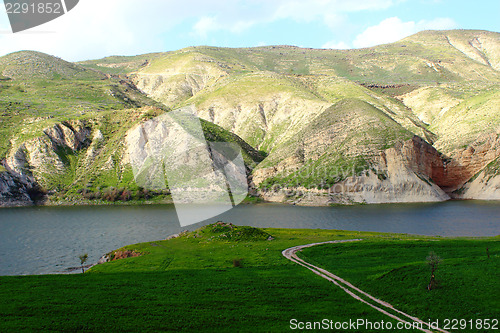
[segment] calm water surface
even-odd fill
[[[41,274],[63,272],[79,264],[78,254],[89,253],[89,263],[95,263],[103,254],[128,244],[164,239],[168,236],[186,229],[193,230],[198,227],[220,220],[240,225],[248,225],[260,227],[312,228],[387,232],[449,236],[495,236],[500,234],[500,202],[464,201],[452,201],[443,203],[374,205],[343,207],[302,207],[272,204],[242,205],[222,215],[199,224],[183,228],[179,225],[173,205],[144,206],[58,207],[0,208],[0,275]]]

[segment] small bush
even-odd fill
[[[233,267],[242,268],[242,259],[233,259]]]
[[[121,194],[120,199],[123,201],[127,201],[131,200],[132,196],[131,191],[129,190],[123,190],[123,192]]]
[[[111,188],[106,189],[103,194],[103,199],[107,201],[113,202],[117,201],[121,194],[116,188],[111,187]]]

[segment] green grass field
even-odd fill
[[[399,310],[415,315],[425,321],[439,319],[440,323],[452,318],[469,320],[498,318],[500,311],[500,291],[498,284],[499,260],[498,256],[499,244],[498,239],[446,239],[438,240],[432,239],[396,240],[388,241],[377,238],[358,243],[330,244],[304,249],[300,257],[309,262],[333,272],[363,290],[368,292],[374,296],[390,303]],[[430,251],[435,252],[442,260],[435,273],[437,287],[430,292],[426,290],[431,274],[426,259]],[[487,247],[491,257],[487,256]]]
[[[424,320],[428,316],[442,318],[449,316],[456,318],[484,318],[498,315],[498,288],[494,290],[500,247],[498,238],[476,239],[451,239],[329,230],[257,229],[246,227],[229,227],[225,225],[212,225],[172,240],[150,242],[128,246],[122,249],[140,252],[143,256],[117,260],[94,267],[86,274],[4,277],[0,277],[0,332],[60,331],[119,332],[191,331],[257,332],[289,330],[291,318],[303,322],[324,320],[343,321],[360,318],[371,321],[392,320],[350,297],[331,283],[283,257],[281,251],[291,246],[337,239],[364,238],[363,242],[305,249],[301,255],[370,292]],[[425,288],[430,274],[424,259],[431,249],[444,259],[436,274],[440,287],[430,292]],[[490,248],[490,259],[486,258],[486,247]],[[270,234],[274,239],[268,240]]]

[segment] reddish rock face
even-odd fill
[[[490,135],[480,138],[468,147],[464,149],[456,150],[451,154],[451,158],[445,165],[445,178],[441,186],[444,190],[451,192],[463,186],[468,180],[494,160],[500,156],[500,135],[496,134],[490,134]]]
[[[384,154],[396,153],[399,157],[402,166],[408,167],[418,174],[424,175],[431,179],[441,188],[446,192],[450,193],[461,187],[472,177],[500,155],[500,135],[496,134],[492,134],[480,138],[470,146],[464,149],[456,150],[448,157],[440,153],[432,146],[418,136],[414,136],[412,139],[397,145],[393,148],[386,150]]]
[[[398,157],[401,167],[407,167],[414,171],[415,173],[424,175],[433,180],[440,188],[445,182],[445,168],[442,154],[420,137],[414,136],[412,139],[398,144],[384,152],[385,155],[398,155]]]
[[[493,133],[488,135],[484,135],[480,137],[473,143],[469,147],[453,151],[449,156],[444,155],[438,151],[431,145],[421,138],[416,136],[409,140],[395,144],[394,147],[382,151],[375,161],[379,166],[381,171],[389,169],[396,170],[403,167],[411,170],[417,174],[431,180],[445,192],[449,195],[456,190],[460,188],[475,175],[483,169],[491,162],[500,156],[500,133]],[[277,170],[276,167],[265,169],[261,169],[259,173],[254,174],[254,181],[257,179],[259,183],[264,179],[281,170]]]
[[[426,175],[435,182],[438,186],[442,188],[446,180],[446,173],[445,166],[442,154],[438,152],[435,148],[419,137],[414,137],[411,141],[413,149],[416,155],[413,168],[417,171]]]

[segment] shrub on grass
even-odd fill
[[[242,259],[233,259],[233,267],[241,268],[242,266]]]
[[[434,289],[437,285],[437,283],[435,279],[435,272],[437,268],[441,261],[441,258],[438,256],[432,250],[427,257],[426,259],[429,266],[431,270],[431,276],[430,281],[427,287],[428,291]]]

